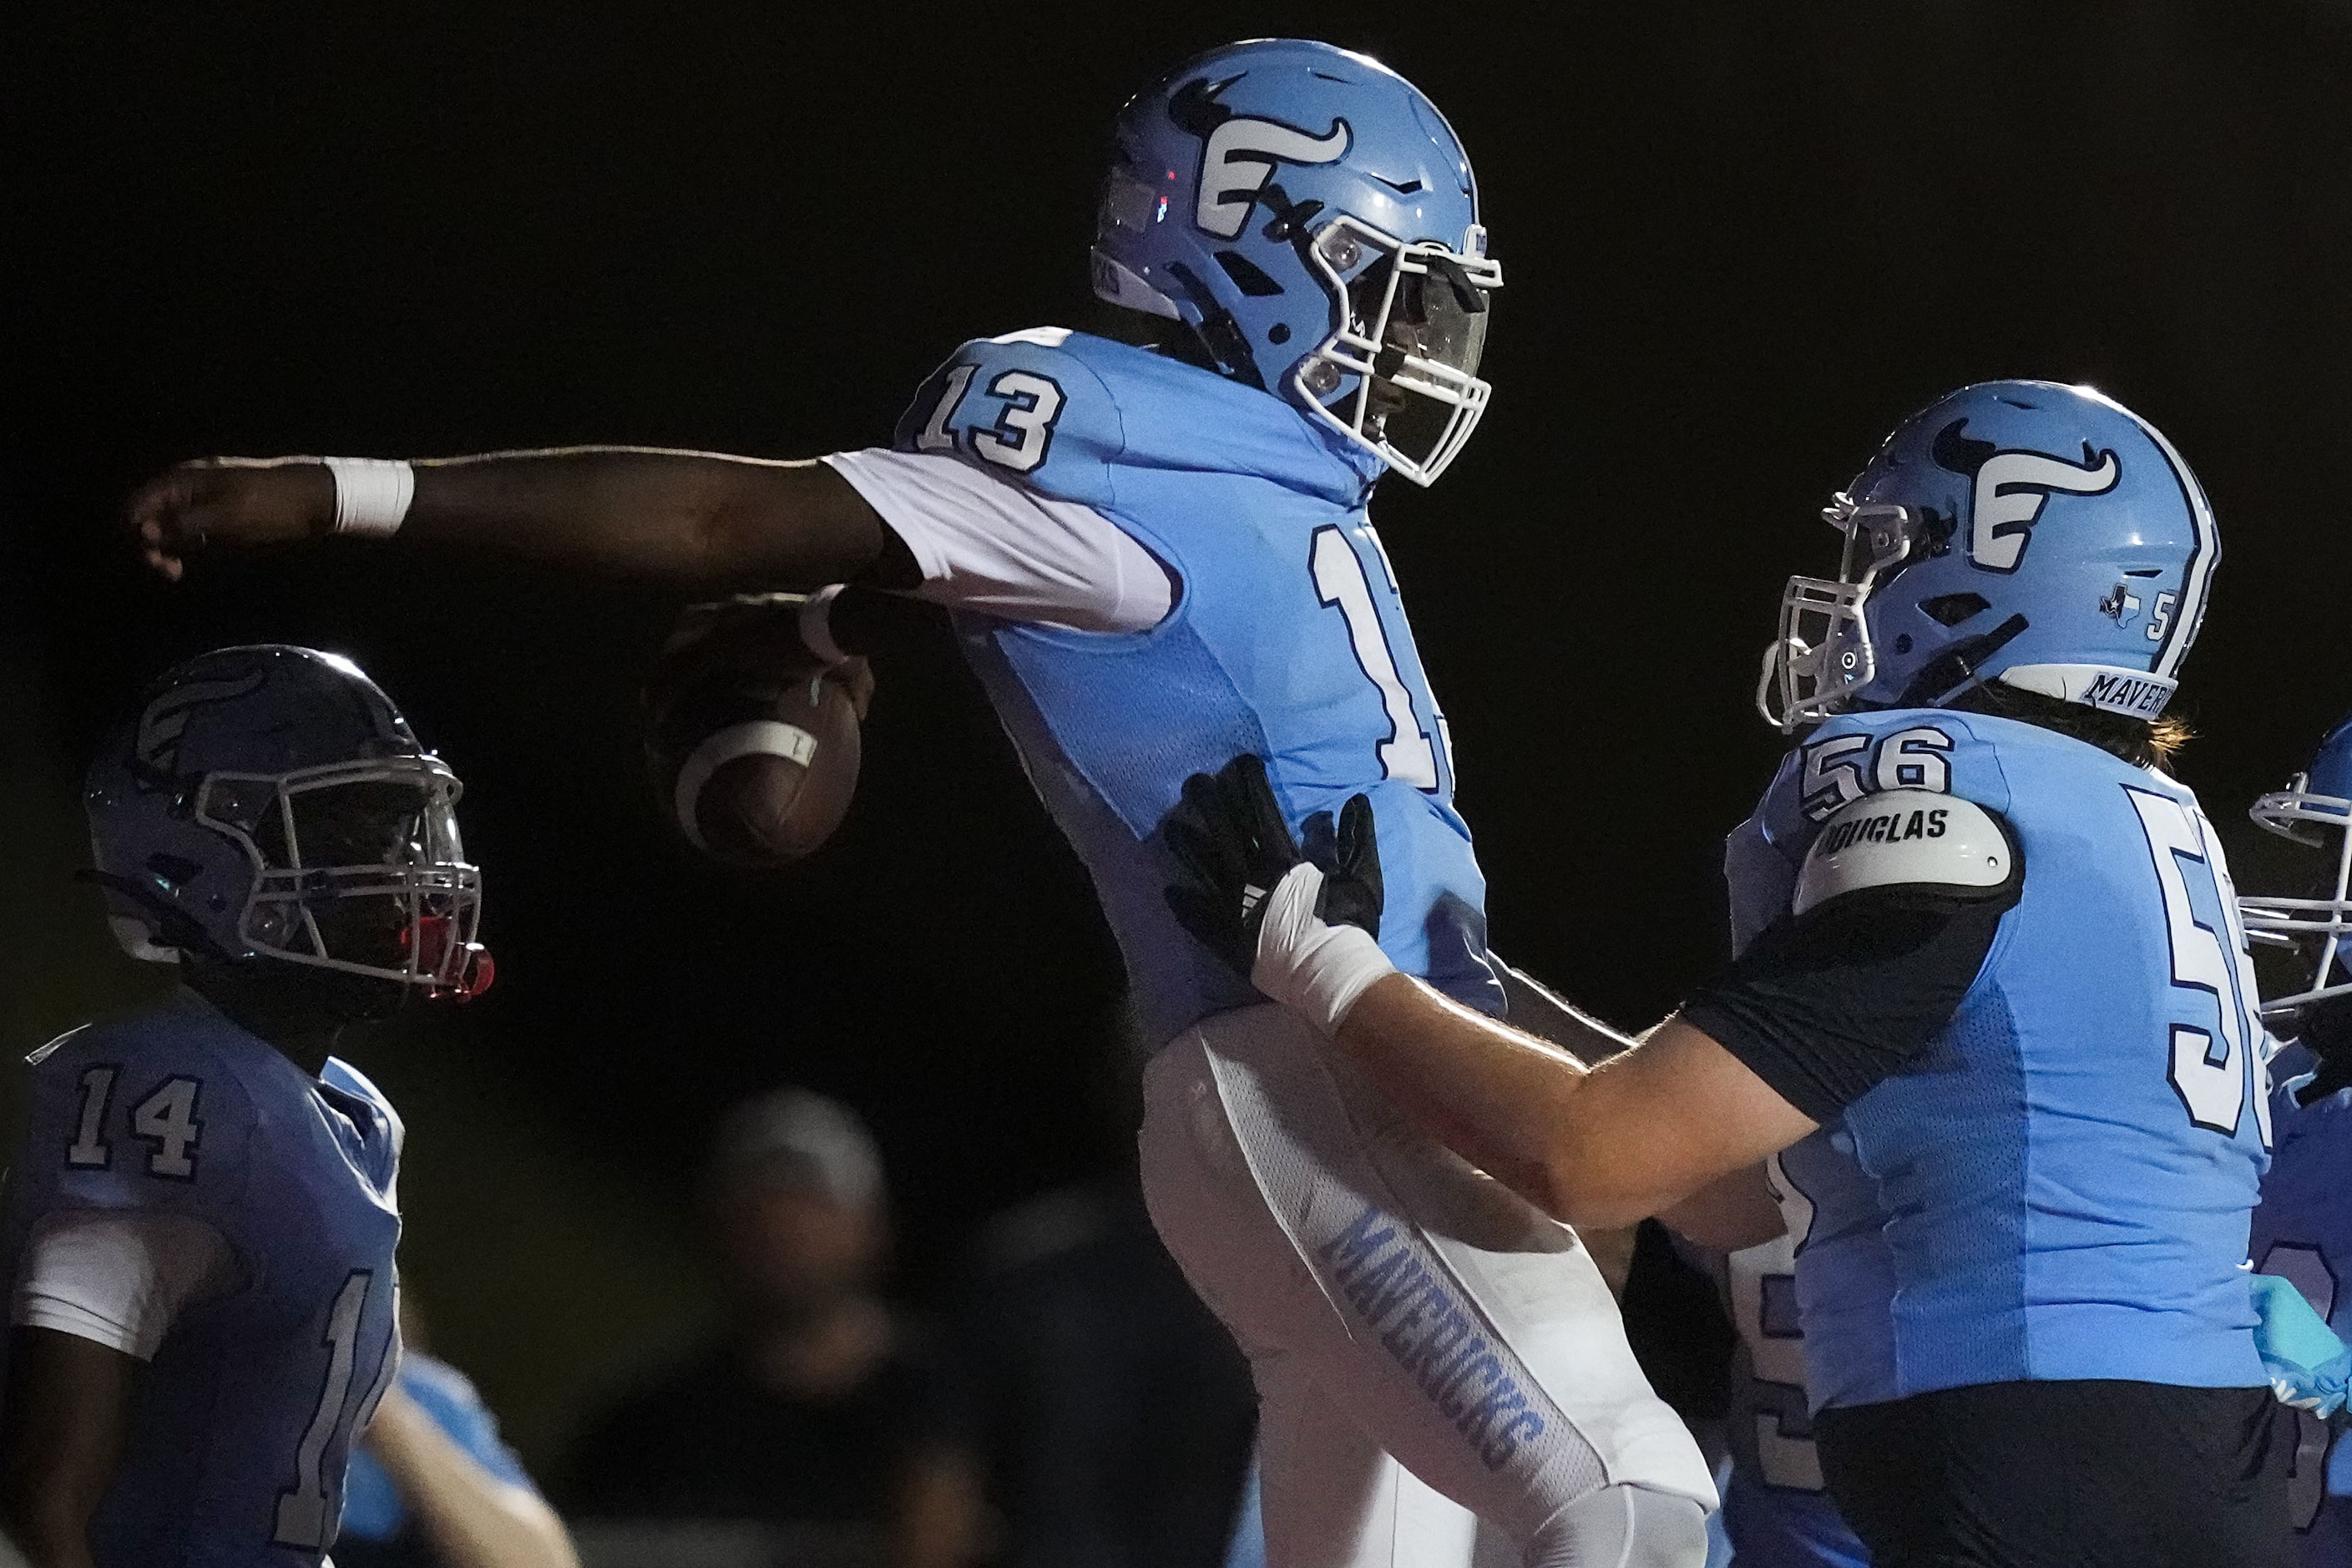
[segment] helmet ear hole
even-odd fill
[[[203,868],[199,863],[185,857],[160,851],[149,856],[145,862],[145,868],[163,882],[175,891],[199,875]]]
[[[1919,608],[1939,624],[1948,627],[1957,626],[1990,608],[1990,601],[1970,591],[1942,595],[1922,601]]]
[[[1233,250],[1222,250],[1215,253],[1215,258],[1221,267],[1245,296],[1252,298],[1268,298],[1284,293],[1283,286],[1246,258]]]

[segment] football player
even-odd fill
[[[2240,906],[2252,940],[2292,949],[2303,963],[2294,987],[2267,1000],[2264,1010],[2292,1040],[2273,1059],[2275,1149],[2253,1219],[2250,1256],[2256,1268],[2290,1281],[2340,1335],[2352,1330],[2352,1205],[2345,1181],[2352,1170],[2352,973],[2340,960],[2352,929],[2352,720],[2328,732],[2306,770],[2253,805],[2251,816],[2263,826],[2326,853],[2325,896],[2317,898],[2245,897]],[[2290,1514],[2307,1568],[2338,1568],[2352,1561],[2352,1446],[2340,1445],[2336,1426],[2307,1411],[2297,1411]]]
[[[1797,1310],[1793,1243],[1785,1233],[1756,1245],[1708,1257],[1740,1341],[1732,1369],[1730,1409],[1727,1430],[1730,1466],[1718,1521],[1736,1568],[1868,1568],[1869,1559],[1827,1493],[1807,1400],[1803,1345]]]
[[[410,995],[467,995],[487,984],[490,966],[477,942],[479,873],[463,858],[453,808],[460,785],[372,681],[345,658],[296,647],[219,649],[175,668],[148,689],[134,722],[110,739],[89,770],[86,796],[97,868],[118,938],[136,958],[178,964],[184,984],[168,1001],[125,1020],[83,1026],[33,1054],[28,1128],[12,1176],[5,1237],[11,1321],[0,1429],[0,1503],[9,1533],[39,1568],[321,1563],[337,1531],[350,1446],[394,1371],[399,1117],[362,1074],[330,1053],[347,1024],[388,1014]]]
[[[1248,749],[1277,758],[1275,788],[1299,817],[1364,792],[1381,801],[1389,898],[1381,940],[1398,965],[1481,1016],[1504,1007],[1485,943],[1482,877],[1456,809],[1447,738],[1366,501],[1385,471],[1426,485],[1455,460],[1489,396],[1476,373],[1501,268],[1489,255],[1467,155],[1433,103],[1379,62],[1315,42],[1258,39],[1200,56],[1137,97],[1118,114],[1092,261],[1101,333],[1043,328],[964,344],[920,389],[891,447],[791,464],[616,447],[415,463],[296,459],[185,466],[147,487],[131,510],[148,560],[171,575],[191,550],[348,532],[604,570],[693,596],[860,582],[945,604],[1031,777],[1090,871],[1128,964],[1134,1005],[1154,1042],[1141,1142],[1150,1206],[1171,1253],[1252,1355],[1261,1399],[1268,1558],[1279,1567],[1466,1561],[1468,1509],[1496,1522],[1534,1563],[1696,1563],[1714,1489],[1694,1443],[1639,1373],[1606,1286],[1572,1235],[1431,1142],[1170,916],[1156,832],[1188,774]],[[835,648],[822,594],[810,604],[809,647]],[[1437,1491],[1400,1486],[1402,1463]]]
[[[1591,1072],[1403,974],[1371,942],[1384,803],[1353,802],[1300,853],[1253,756],[1192,783],[1167,836],[1187,868],[1171,900],[1426,1129],[1560,1218],[1609,1225],[1656,1213],[1704,1240],[1769,1237],[1760,1161],[1778,1155],[1821,1461],[1832,1495],[1880,1568],[1956,1563],[2274,1564],[2286,1554],[2284,1485],[2244,1247],[2270,1135],[2264,1031],[2221,846],[2190,793],[2160,768],[2177,738],[2161,719],[2203,612],[2220,542],[2202,491],[2174,447],[2148,424],[2086,387],[2004,381],[1962,388],[1905,422],[1826,514],[1846,540],[1839,579],[1792,579],[1759,700],[1784,731],[1812,724],[1729,847],[1738,958],[1635,1047]]]

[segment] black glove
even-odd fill
[[[1382,885],[1371,805],[1364,795],[1353,795],[1343,806],[1336,829],[1329,812],[1318,812],[1304,823],[1305,852],[1295,845],[1260,757],[1244,752],[1215,774],[1197,773],[1186,779],[1180,801],[1161,824],[1161,835],[1177,869],[1164,897],[1183,926],[1246,978],[1254,968],[1268,893],[1299,863],[1311,860],[1324,875],[1314,912],[1328,924],[1354,924],[1377,936],[1382,907]]]

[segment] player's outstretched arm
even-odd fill
[[[10,1539],[34,1568],[94,1568],[89,1531],[100,1503],[121,1464],[130,1427],[132,1395],[140,1362],[127,1353],[60,1331],[20,1326],[10,1332],[5,1403],[0,1403],[0,1513]]]
[[[635,580],[698,596],[761,589],[807,588],[859,578],[876,566],[891,537],[878,516],[847,482],[820,461],[787,462],[654,448],[599,447],[491,454],[414,463],[412,489],[393,537],[402,546],[470,550]],[[148,565],[176,581],[192,553],[307,541],[339,531],[337,475],[320,458],[210,458],[173,468],[140,489],[131,500],[128,521]],[[341,527],[353,533],[384,533],[383,494],[359,495],[362,486],[398,487],[398,475],[383,470],[343,482]]]

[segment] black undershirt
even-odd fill
[[[1817,1122],[1826,1122],[1885,1078],[1902,1069],[1951,1020],[1990,952],[2002,915],[2018,901],[2020,888],[2013,885],[1972,897],[1944,889],[1893,886],[1847,893],[1800,917],[1785,917],[1760,934],[1721,976],[1696,990],[1680,1015],[1730,1052],[1790,1103]]]

